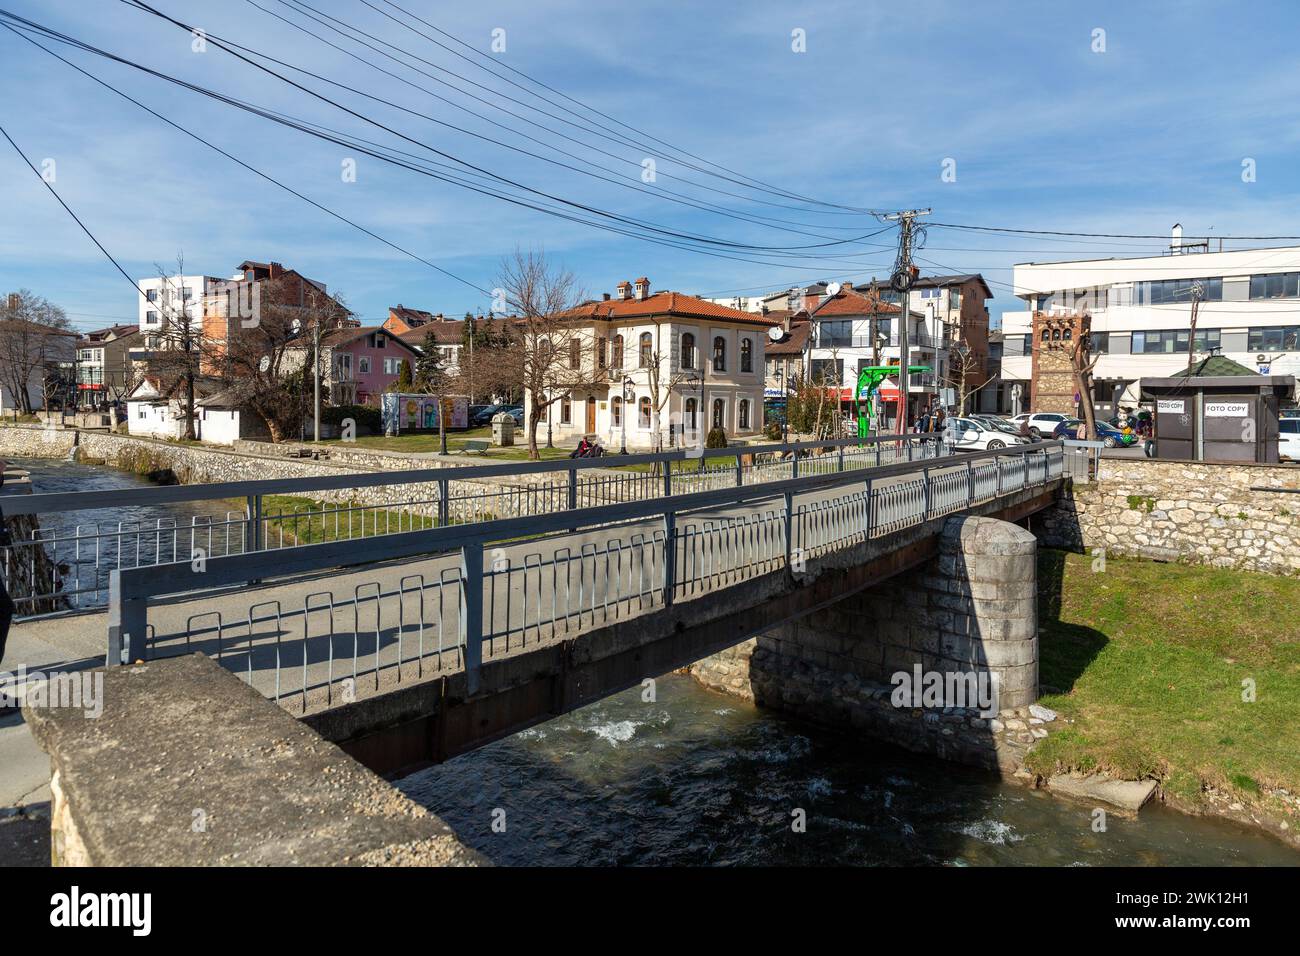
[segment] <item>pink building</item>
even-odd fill
[[[322,339],[322,361],[331,404],[337,405],[356,404],[378,405],[381,393],[399,378],[402,361],[410,363],[412,376],[420,352],[380,326],[341,328],[325,334]]]

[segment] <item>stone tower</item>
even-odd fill
[[[1032,358],[1030,410],[1034,412],[1054,412],[1072,415],[1077,413],[1078,407],[1071,355],[1071,350],[1080,337],[1090,334],[1090,316],[1086,314],[1045,313],[1035,312],[1032,326]]]

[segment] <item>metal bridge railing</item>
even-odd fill
[[[1045,442],[1000,450],[687,493],[454,527],[439,527],[211,559],[201,571],[184,561],[147,568],[124,568],[112,573],[108,663],[202,650],[290,709],[306,711],[432,674],[464,670],[472,691],[484,660],[696,599],[760,575],[786,570],[797,575],[805,561],[1060,477],[1065,469],[1061,442]],[[224,617],[213,610],[192,615],[180,633],[156,634],[149,619],[151,600],[267,578],[413,558],[425,563],[374,573],[347,593],[330,590],[251,603],[246,612]]]
[[[68,609],[103,606],[107,602],[110,574],[117,570],[330,542],[349,541],[444,526],[466,525],[506,518],[547,515],[580,508],[761,483],[938,456],[946,451],[934,435],[910,435],[660,453],[644,455],[282,479],[116,490],[107,502],[102,492],[39,494],[5,499],[6,514],[64,515],[104,507],[163,507],[203,501],[212,507],[209,514],[109,524],[66,524],[65,530],[43,529],[15,542],[0,569],[20,617]],[[281,497],[300,499],[322,494],[339,500],[282,503]],[[376,502],[351,500],[363,490]],[[231,510],[229,503],[243,500],[243,510]]]

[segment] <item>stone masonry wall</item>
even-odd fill
[[[362,472],[447,468],[452,470],[488,462],[470,457],[458,460],[330,445],[328,460],[291,456],[291,452],[311,446],[240,441],[235,449],[195,445],[95,431],[80,431],[35,425],[0,425],[0,458],[65,458],[77,447],[79,455],[143,474],[170,470],[182,484],[323,476]],[[566,475],[556,474],[452,481],[451,497],[490,495],[474,507],[494,517],[549,513],[567,507]],[[408,509],[425,516],[437,513],[438,482],[419,482],[312,492],[306,496],[318,501],[367,505],[408,505],[413,501],[431,502]],[[629,496],[634,489],[591,481],[579,496],[578,507],[601,504]],[[594,468],[583,475],[591,479],[613,473]],[[643,491],[653,486],[646,480],[639,485]]]
[[[1102,459],[1100,480],[1084,485],[1077,484],[1052,507],[1034,518],[1035,528],[1045,545],[1077,551],[1103,548],[1108,554],[1163,560],[1176,560],[1276,574],[1300,573],[1300,495],[1250,490],[1254,487],[1300,489],[1300,470],[1292,466],[1241,464],[1230,465],[1139,459]]]
[[[939,556],[926,565],[692,665],[691,674],[704,686],[820,723],[852,730],[913,750],[973,765],[1015,771],[1035,738],[1046,735],[1028,709],[1037,697],[1037,634],[1036,539],[1018,526],[987,518],[955,517],[944,526]],[[924,672],[997,674],[999,682],[998,716],[982,716],[977,706],[896,707],[891,699],[896,672],[912,673],[918,664]]]

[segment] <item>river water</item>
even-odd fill
[[[688,677],[674,674],[657,679],[653,702],[635,688],[397,782],[399,787],[445,820],[462,840],[498,864],[643,865],[900,865],[1299,865],[1300,854],[1267,836],[1225,822],[1190,817],[1152,805],[1132,821],[1110,814],[1104,832],[1093,832],[1091,806],[1064,801],[964,768],[825,730],[704,690]],[[103,490],[106,512],[77,520],[123,520],[111,506],[111,490],[145,484],[142,478],[108,468],[44,460],[25,462],[37,491]],[[202,505],[132,509],[130,520],[184,519],[207,513]],[[792,829],[796,809],[804,812],[805,832]]]

